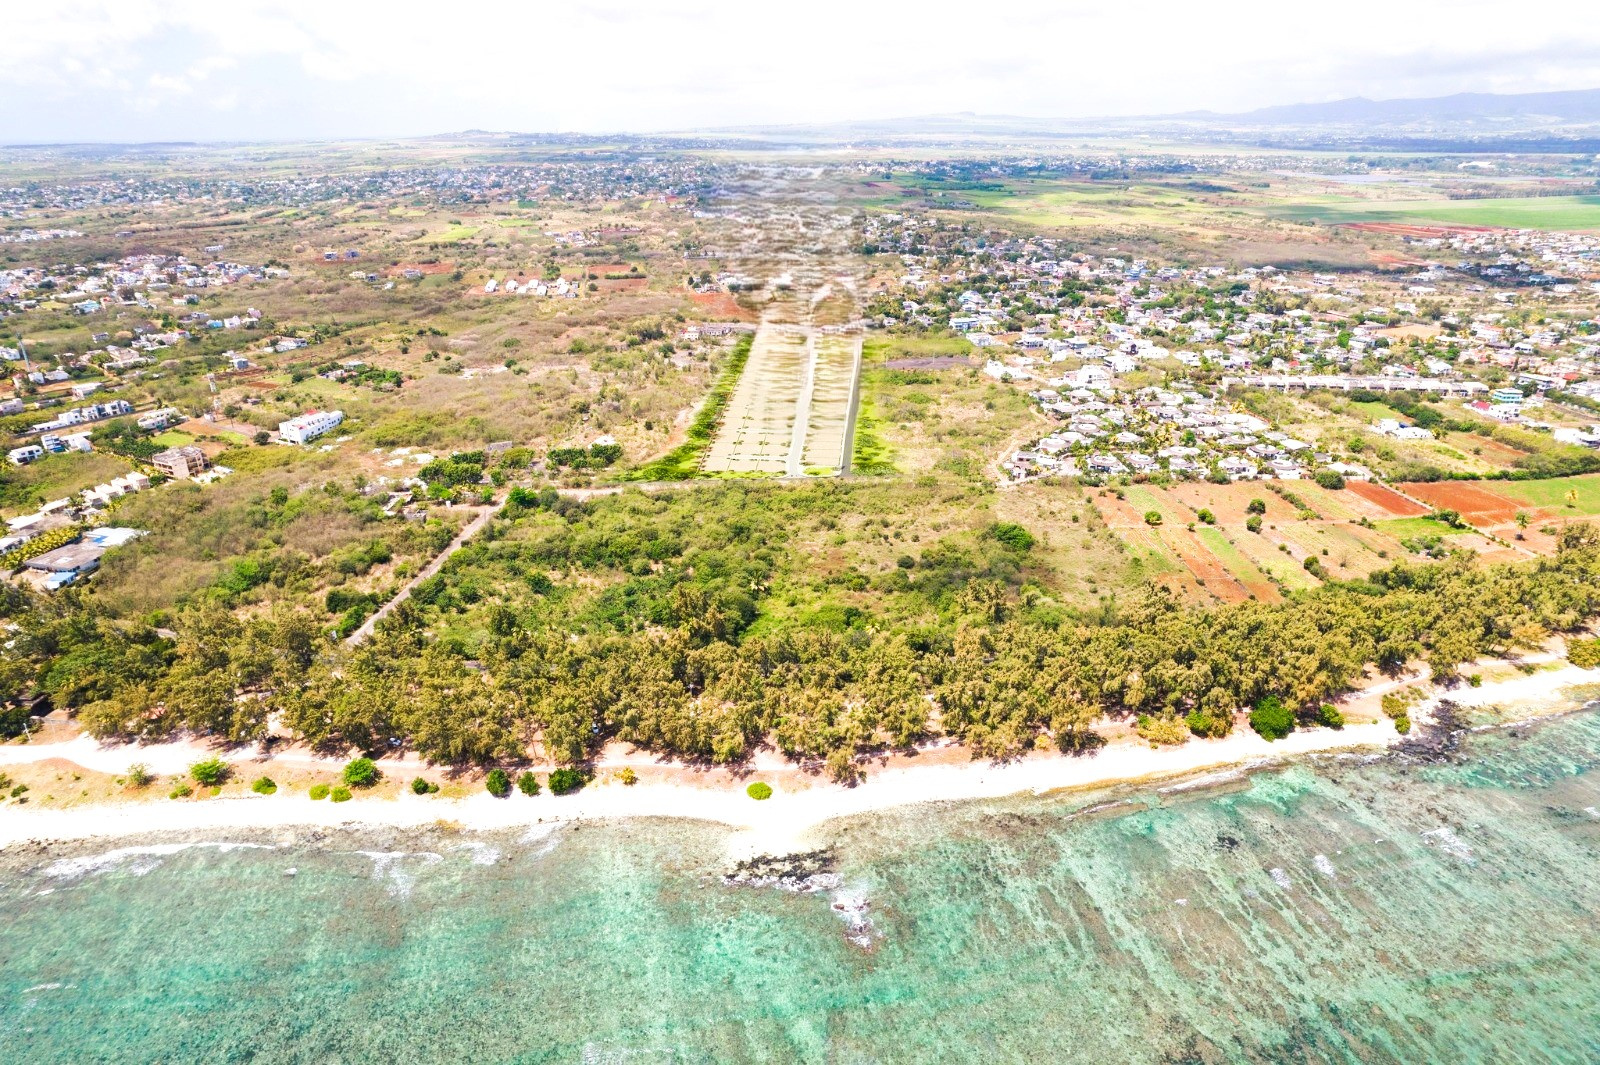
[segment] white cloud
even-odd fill
[[[1345,0],[1335,8],[1245,0],[1124,4],[1023,0],[995,5],[817,0],[805,5],[609,0],[579,6],[540,1],[443,9],[415,0],[83,0],[72,8],[32,4],[5,15],[6,62],[0,65],[0,140],[402,134],[466,128],[636,130],[967,111],[1055,116],[1235,109],[1354,95],[1379,97],[1600,86],[1600,22],[1574,0],[1541,4],[1536,18],[1516,18],[1499,0]],[[233,94],[249,103],[252,127],[244,132],[184,103]],[[118,113],[127,95],[107,91],[131,82],[146,106],[134,119]]]

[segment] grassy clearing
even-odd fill
[[[166,448],[170,448],[192,444],[196,439],[195,435],[179,430],[167,430],[152,437],[152,442]]]
[[[748,333],[739,339],[719,377],[690,427],[685,442],[662,456],[631,471],[626,479],[636,481],[671,481],[689,479],[701,475],[700,464],[715,435],[724,412],[749,358],[754,336]]]

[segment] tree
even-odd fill
[[[1266,510],[1266,505],[1263,499],[1257,498],[1252,498],[1247,505],[1247,512],[1251,514],[1264,515]]]
[[[531,771],[525,771],[517,778],[517,787],[524,794],[531,797],[540,793],[540,787],[538,780]]]
[[[505,771],[497,767],[491,770],[486,777],[485,784],[486,790],[493,796],[497,798],[503,798],[511,792],[511,782]]]
[[[1251,514],[1246,520],[1245,525],[1246,529],[1253,533],[1259,533],[1262,527],[1262,517],[1258,514]]]
[[[1283,738],[1293,731],[1295,724],[1294,714],[1277,696],[1271,695],[1259,701],[1251,712],[1249,720],[1252,728],[1260,735],[1269,741]]]
[[[1338,471],[1327,469],[1314,472],[1313,480],[1322,488],[1332,491],[1342,490],[1345,486],[1345,479]]]
[[[359,757],[346,764],[342,775],[344,783],[356,787],[370,787],[380,779],[382,773],[371,758]]]
[[[1143,519],[1148,526],[1158,526],[1162,524],[1162,517],[1158,510],[1150,510],[1144,513]]]
[[[1214,525],[1216,522],[1216,518],[1213,512],[1207,508],[1201,508],[1196,515],[1199,521],[1207,525]]]
[[[1569,661],[1574,665],[1585,669],[1600,668],[1600,639],[1588,639],[1584,640],[1574,639],[1567,642],[1567,654]]]

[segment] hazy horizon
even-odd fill
[[[1093,4],[1024,2],[991,19],[966,7],[850,6],[829,0],[800,12],[747,11],[734,20],[706,0],[685,0],[668,8],[612,2],[577,10],[518,8],[464,14],[443,25],[432,7],[249,0],[221,7],[188,1],[92,0],[71,20],[40,6],[7,15],[10,56],[0,72],[0,143],[42,143],[295,140],[424,136],[471,129],[536,133],[611,134],[866,120],[963,112],[1037,118],[1117,117],[1205,110],[1228,112],[1362,96],[1375,99],[1586,89],[1600,85],[1600,24],[1563,3],[1539,19],[1506,24],[1503,6],[1476,1],[1451,6],[1449,13],[1356,0],[1331,21],[1317,13],[1237,0],[1202,10],[1176,5],[1144,12],[1136,22]]]

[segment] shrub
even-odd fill
[[[620,782],[626,786],[632,786],[637,783],[638,777],[634,770],[630,767],[625,767],[616,775]]]
[[[758,801],[763,801],[771,797],[773,791],[769,784],[757,781],[750,784],[746,790],[749,797]]]
[[[187,798],[193,794],[193,789],[186,783],[179,782],[169,793],[169,799],[174,799]]]
[[[1345,486],[1345,478],[1335,470],[1319,470],[1313,474],[1313,480],[1321,487],[1328,490],[1342,490]]]
[[[144,763],[135,763],[129,767],[126,776],[127,782],[134,787],[141,788],[148,786],[154,779]]]
[[[252,783],[251,790],[257,794],[266,795],[274,794],[277,789],[277,785],[270,778],[263,776]]]
[[[419,795],[425,795],[437,790],[437,786],[432,784],[422,777],[415,777],[410,786],[413,793]]]
[[[497,767],[490,771],[485,780],[485,789],[496,798],[503,798],[509,794],[512,786],[510,778],[504,770]]]
[[[1246,509],[1249,514],[1260,515],[1264,515],[1266,508],[1264,500],[1257,498],[1252,498],[1248,504]]]
[[[1252,514],[1246,521],[1245,526],[1247,530],[1253,533],[1260,533],[1262,526],[1262,518],[1258,515]]]
[[[1195,710],[1188,714],[1185,721],[1189,729],[1194,735],[1207,738],[1219,738],[1226,735],[1231,731],[1232,723],[1231,717],[1201,710]]]
[[[352,793],[349,788],[342,786],[336,786],[331,791],[331,800],[336,803],[348,801],[352,798]]]
[[[1341,711],[1331,704],[1324,703],[1318,708],[1315,719],[1317,724],[1332,729],[1342,729],[1345,723],[1344,717]]]
[[[321,800],[328,797],[330,790],[330,786],[324,783],[320,783],[310,787],[309,796],[312,800]]]
[[[213,758],[190,765],[190,774],[197,783],[208,786],[219,785],[229,777],[229,769],[228,764],[217,758]]]
[[[1408,714],[1402,714],[1394,717],[1394,722],[1396,730],[1399,734],[1404,735],[1409,733],[1411,726],[1410,720]]]
[[[1206,508],[1201,508],[1196,515],[1199,521],[1207,525],[1214,525],[1217,520],[1213,512]]]
[[[1157,510],[1151,510],[1144,513],[1143,519],[1148,526],[1158,526],[1162,524],[1162,516]]]
[[[1035,543],[1035,538],[1023,526],[1013,523],[1003,522],[992,525],[989,530],[989,536],[1008,547],[1021,552],[1027,552]]]
[[[531,797],[540,793],[540,786],[536,777],[532,772],[524,771],[517,780],[517,787],[524,794]]]
[[[1270,696],[1258,702],[1249,717],[1251,726],[1259,735],[1270,741],[1283,738],[1293,731],[1295,724],[1294,715],[1277,696]]]
[[[1172,718],[1159,717],[1141,714],[1137,720],[1137,733],[1154,746],[1167,745],[1178,745],[1187,741],[1189,734],[1187,722]]]
[[[1568,641],[1567,654],[1569,660],[1572,664],[1581,668],[1595,668],[1600,667],[1600,638]]]
[[[376,783],[381,777],[381,773],[373,760],[365,757],[360,757],[348,762],[343,771],[343,780],[345,784],[357,787],[369,787]]]
[[[551,791],[557,795],[563,795],[580,789],[587,781],[586,775],[579,769],[564,767],[555,770],[549,775],[548,784]]]

